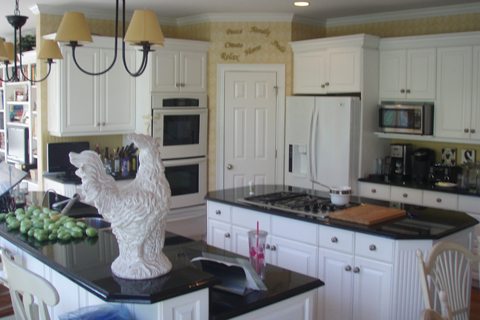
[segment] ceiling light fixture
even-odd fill
[[[23,53],[22,50],[22,34],[21,29],[29,17],[20,15],[19,6],[19,0],[16,0],[14,15],[5,16],[14,29],[14,33],[13,42],[6,42],[0,38],[0,61],[3,61],[5,65],[5,75],[2,81],[7,82],[16,82],[23,81],[24,78],[32,83],[31,84],[45,80],[49,75],[51,70],[51,65],[54,59],[63,59],[58,44],[54,41],[48,40],[42,41],[37,59],[46,60],[48,67],[46,75],[42,78],[37,80],[32,75],[30,79],[24,72],[22,60]],[[12,67],[9,66],[13,63]]]
[[[148,62],[148,55],[153,45],[163,45],[164,37],[155,13],[150,10],[135,10],[134,12],[127,31],[125,32],[125,0],[122,0],[122,33],[124,38],[122,40],[122,58],[124,67],[129,74],[134,77],[140,76],[145,70]],[[98,72],[93,72],[86,70],[79,65],[76,56],[76,49],[84,43],[92,42],[91,33],[86,20],[84,14],[79,12],[69,12],[65,13],[56,34],[55,40],[59,42],[63,42],[72,47],[72,56],[75,64],[83,73],[93,76],[101,75],[109,71],[114,65],[117,58],[118,41],[119,0],[116,0],[115,32],[114,47],[114,56],[111,64],[105,70]],[[138,70],[132,72],[127,65],[125,55],[125,42],[140,46],[143,53],[142,61]]]
[[[301,7],[306,7],[310,5],[311,4],[307,1],[295,1],[294,4],[294,6]]]

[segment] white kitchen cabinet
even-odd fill
[[[422,203],[422,190],[402,187],[392,186],[391,185],[390,192],[390,200],[392,201],[406,203],[410,204],[421,205]]]
[[[369,198],[383,200],[389,200],[390,198],[391,187],[388,185],[380,184],[365,182],[359,182],[359,195],[363,197],[367,197]]]
[[[78,69],[73,60],[71,47],[61,47],[62,53],[64,58],[52,66],[51,74],[48,79],[48,126],[50,134],[57,136],[70,136],[123,134],[133,132],[135,128],[135,78],[130,76],[124,69],[122,58],[121,49],[118,49],[117,60],[113,68],[103,75],[97,76],[92,76],[85,74]],[[110,65],[113,58],[113,39],[106,37],[94,37],[94,43],[88,46],[77,48],[76,57],[80,66],[89,72],[97,72],[105,69]],[[130,48],[126,48],[126,60],[129,67],[135,69],[135,51]]]
[[[380,50],[380,100],[399,99],[411,99],[423,101],[435,99],[436,65],[436,52],[435,48],[421,48],[423,49],[393,50]]]
[[[363,53],[366,48],[376,48],[378,45],[378,37],[361,34],[357,35],[298,41],[290,43],[294,53],[294,78],[293,82],[294,86],[293,90],[295,94],[318,94],[335,93],[360,92],[363,72]]]
[[[458,138],[469,139],[471,130],[476,130],[472,125],[472,62],[473,47],[468,46],[463,47],[454,47],[438,48],[437,53],[438,60],[437,67],[437,99],[435,107],[435,136],[449,138]]]
[[[458,210],[458,195],[456,194],[441,192],[423,190],[423,205],[429,207],[444,209],[449,210]]]
[[[323,226],[319,226],[320,239],[319,244],[319,279],[329,279],[325,282],[325,286],[319,289],[319,319],[386,319],[390,318],[392,271],[393,251],[393,240]]]
[[[159,92],[206,92],[206,73],[207,55],[206,51],[187,51],[184,49],[177,49],[165,46],[165,48],[155,51],[152,55],[152,67],[154,71],[152,74],[152,91]]]
[[[207,226],[208,244],[218,248],[226,250],[231,252],[231,226],[230,224],[211,219],[208,219]]]
[[[270,257],[269,261],[273,264],[289,270],[315,277],[317,274],[317,246],[307,244],[292,240],[279,236],[274,236],[272,235],[267,242],[267,249],[269,252]]]
[[[472,86],[473,90],[472,101],[472,114],[470,132],[470,139],[480,140],[480,46],[475,46],[473,49],[473,79]]]

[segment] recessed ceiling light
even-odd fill
[[[309,6],[310,3],[306,1],[295,1],[294,4],[294,6],[300,7],[304,7]]]

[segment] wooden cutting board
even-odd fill
[[[330,214],[329,213],[329,218],[350,222],[367,225],[371,225],[386,221],[404,216],[406,214],[404,209],[386,207],[368,204],[361,204],[354,207],[336,211]]]

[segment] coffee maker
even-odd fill
[[[411,166],[412,144],[390,144],[390,180],[398,182],[409,181],[411,174]]]
[[[435,151],[431,149],[425,148],[419,148],[414,151],[412,157],[412,178],[413,182],[420,184],[426,184],[429,179],[429,172],[430,168],[435,162]]]

